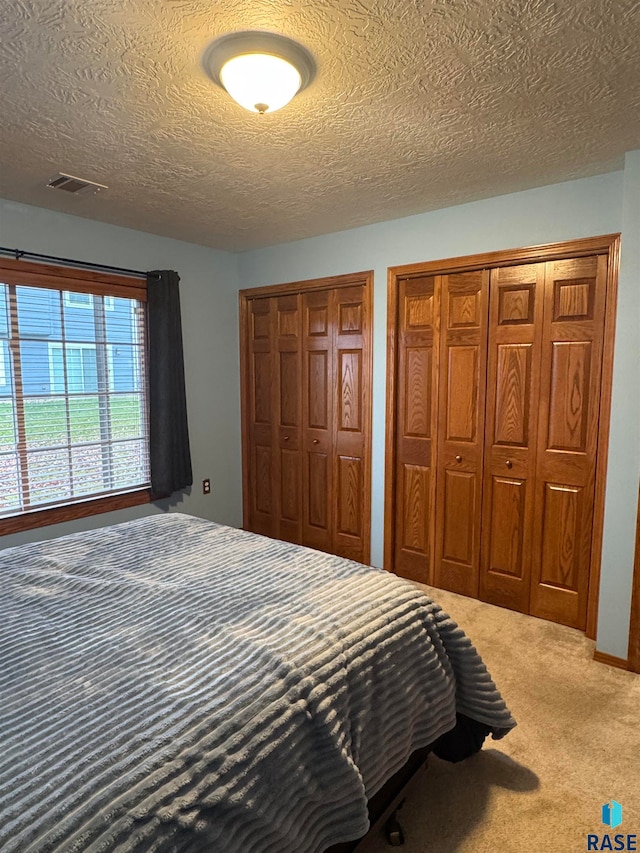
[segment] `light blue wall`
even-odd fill
[[[386,279],[389,266],[601,235],[621,231],[623,222],[622,200],[626,172],[617,172],[591,178],[562,183],[343,232],[245,253],[239,256],[239,286],[250,287],[374,269],[374,351],[372,517],[372,562],[381,566],[383,553],[383,513],[386,357]],[[599,631],[599,648],[611,654],[626,658],[629,605],[628,593],[632,568],[628,553],[634,538],[626,516],[615,536],[618,547],[609,549],[602,570],[604,596]],[[636,344],[631,344],[633,319],[624,320],[627,334],[622,345],[623,355],[616,374],[617,397],[625,397],[627,381],[640,382]],[[621,280],[621,304],[637,301],[638,259],[625,248],[625,273]],[[623,485],[612,484],[620,503],[636,507],[638,478],[628,471]],[[612,441],[610,453],[611,471],[625,465],[625,451]],[[626,416],[613,409],[612,436],[623,430]],[[607,543],[614,536],[608,512]],[[626,214],[628,223],[634,222],[634,214]]]
[[[239,370],[237,300],[237,255],[8,201],[0,201],[0,244],[36,252],[135,269],[176,269],[181,277],[181,296],[188,412],[194,481],[192,492],[179,502],[169,501],[101,515],[65,524],[55,525],[0,538],[0,548],[117,522],[171,508],[236,526],[241,524],[241,466],[239,416]],[[211,478],[212,492],[209,496],[202,495],[201,480]]]
[[[600,614],[597,645],[602,650],[626,659],[632,574],[629,568],[633,566],[640,462],[640,149],[626,154],[622,203],[622,237],[613,379],[609,458],[608,463],[602,564],[603,568],[600,595]]]

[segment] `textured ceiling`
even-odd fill
[[[0,24],[0,196],[215,247],[239,250],[347,228],[525,188],[621,168],[625,151],[640,148],[640,2],[634,0],[253,0],[3,0]],[[199,65],[202,49],[216,36],[243,29],[269,29],[298,40],[312,52],[319,68],[315,81],[283,110],[264,117],[246,112],[206,78]],[[105,183],[110,188],[97,196],[75,197],[43,187],[58,170]]]

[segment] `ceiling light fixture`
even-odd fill
[[[226,35],[213,41],[206,49],[202,58],[202,66],[209,77],[218,85],[225,89],[231,97],[248,110],[262,114],[278,110],[291,101],[294,96],[311,82],[315,73],[315,63],[310,53],[301,45],[283,36],[274,33],[255,31],[245,31]]]

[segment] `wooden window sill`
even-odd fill
[[[152,502],[150,489],[146,488],[140,490],[93,499],[58,507],[30,511],[0,521],[0,535],[7,535],[54,524],[66,522],[107,512],[119,510]]]

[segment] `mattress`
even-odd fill
[[[367,801],[413,752],[452,730],[461,714],[501,738],[516,724],[470,640],[442,609],[413,585],[379,569],[175,512],[0,551],[1,592],[0,599],[0,848],[4,851],[205,851],[215,853],[320,853],[332,844],[361,836],[368,828]]]

